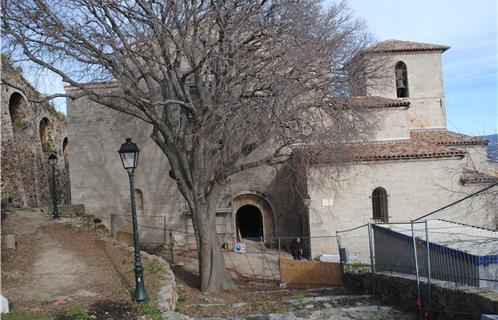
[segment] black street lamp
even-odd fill
[[[58,209],[57,204],[56,182],[55,179],[55,169],[57,162],[58,158],[55,154],[51,154],[48,159],[49,164],[52,168],[52,189],[53,209],[53,219],[60,218]]]
[[[138,303],[147,303],[148,297],[144,285],[143,268],[140,257],[140,248],[136,212],[134,179],[134,171],[137,167],[139,155],[139,150],[136,144],[132,140],[131,138],[126,138],[126,142],[122,145],[118,152],[119,154],[124,168],[128,173],[130,184],[131,203],[134,244],[134,268],[136,284],[135,287],[135,301]]]

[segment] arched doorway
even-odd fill
[[[250,205],[245,205],[238,209],[236,216],[236,223],[237,233],[238,237],[241,237],[247,239],[249,238],[254,239],[258,239],[263,236],[263,221],[261,212],[256,206]]]
[[[240,241],[240,236],[245,237],[257,238],[262,237],[266,241],[275,236],[274,221],[274,214],[272,208],[265,198],[263,194],[255,191],[246,191],[235,196],[233,203],[233,212],[235,213],[233,217],[233,231]],[[240,230],[242,234],[239,234],[239,227],[243,227]]]

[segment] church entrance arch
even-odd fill
[[[235,215],[233,223],[237,237],[238,238],[256,238],[263,237],[265,241],[274,236],[274,214],[272,208],[262,195],[255,192],[249,193],[240,194],[234,198],[234,206],[233,211]]]
[[[237,211],[236,216],[236,223],[238,236],[245,239],[258,239],[263,236],[263,225],[262,216],[260,210],[256,206],[250,205],[244,205]]]

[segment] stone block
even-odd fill
[[[14,249],[16,248],[15,235],[9,234],[11,235],[6,235],[4,239],[5,247],[8,249]]]

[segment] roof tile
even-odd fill
[[[403,140],[376,142],[358,143],[353,143],[347,148],[348,156],[347,158],[353,161],[374,161],[397,160],[414,159],[464,157],[466,151],[459,146],[478,145],[482,145],[487,143],[487,142],[475,137],[468,136],[444,130],[412,130],[410,139]],[[332,149],[308,147],[296,150],[297,153],[306,153],[310,158],[312,164],[317,164],[332,163],[335,159]]]
[[[400,52],[423,51],[440,51],[444,52],[450,48],[449,46],[443,45],[425,43],[408,41],[404,41],[392,39],[380,42],[366,50],[368,52]]]

